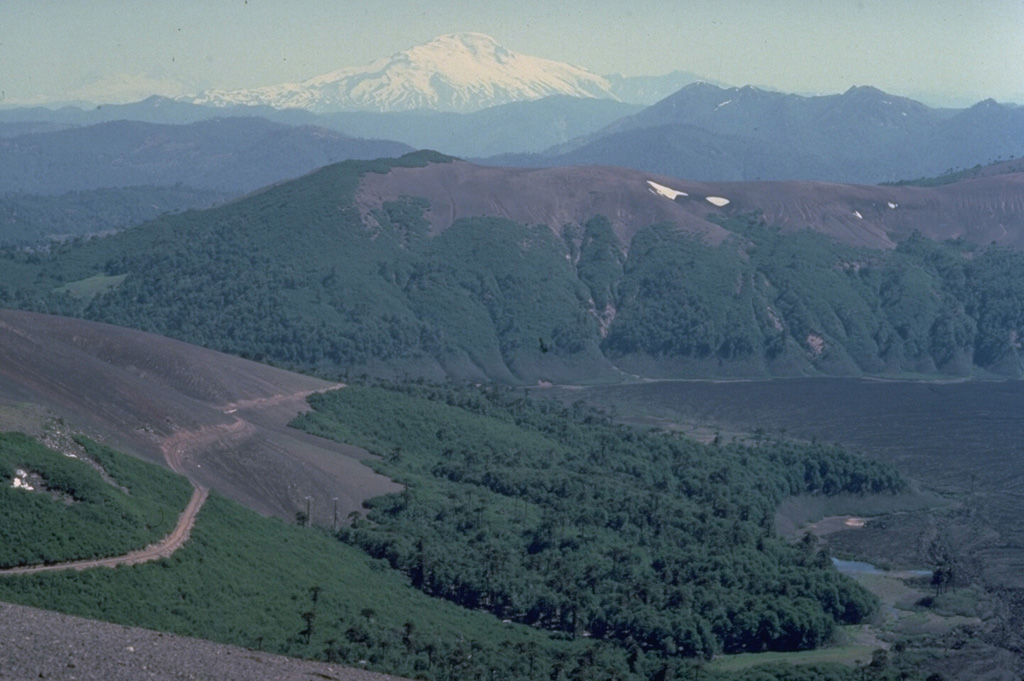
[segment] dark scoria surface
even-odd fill
[[[0,405],[34,404],[67,421],[75,430],[154,463],[164,463],[167,454],[175,456],[188,476],[197,483],[230,497],[259,512],[291,520],[307,495],[319,499],[339,498],[339,512],[343,515],[359,510],[364,499],[397,490],[398,486],[361,464],[368,455],[360,450],[311,437],[284,425],[305,408],[305,394],[334,387],[328,382],[218,353],[154,335],[93,322],[0,309]],[[0,415],[0,431],[13,427]]]
[[[339,681],[387,681],[396,677],[331,664],[301,660],[180,636],[90,620],[22,606],[0,603],[0,680],[57,679],[84,681],[117,681],[197,679],[283,681],[311,679],[331,679]]]

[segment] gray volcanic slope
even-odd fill
[[[0,603],[0,680],[54,679],[84,681],[114,681],[208,679],[222,681],[296,681],[310,679],[344,681],[387,681],[396,677],[325,663],[300,660],[186,637],[95,621],[27,607]]]
[[[67,421],[73,429],[154,462],[172,465],[196,483],[220,492],[258,511],[292,520],[296,511],[304,509],[306,495],[322,501],[321,510],[336,496],[342,517],[361,508],[362,500],[401,488],[362,464],[369,453],[290,429],[286,424],[307,406],[304,398],[312,392],[330,389],[334,384],[150,334],[95,322],[0,309],[0,407],[0,430],[16,427],[5,422],[4,414],[31,404]],[[330,524],[331,520],[322,512],[313,519]]]
[[[766,223],[787,232],[811,228],[849,245],[887,249],[916,230],[933,239],[964,238],[971,243],[1024,248],[1024,173],[1015,172],[972,179],[935,187],[857,185],[798,181],[774,182],[698,182],[620,168],[597,166],[545,168],[495,168],[458,161],[413,168],[395,168],[384,174],[368,173],[362,180],[355,200],[366,222],[373,223],[372,211],[402,196],[422,196],[431,203],[427,216],[437,234],[460,218],[487,216],[507,218],[522,224],[545,224],[557,231],[567,223],[580,225],[596,215],[605,215],[625,246],[638,231],[652,224],[668,222],[715,245],[730,235],[714,221],[734,215],[762,214]],[[675,191],[659,194],[651,182]],[[719,206],[709,200],[728,199],[728,203]]]

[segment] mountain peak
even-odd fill
[[[862,96],[887,96],[887,94],[881,90],[873,86],[859,86],[855,85],[848,88],[843,94],[843,96],[851,96],[855,95]]]
[[[419,50],[437,47],[444,48],[457,48],[476,53],[481,52],[485,53],[492,52],[497,49],[504,50],[494,38],[483,33],[469,32],[463,32],[444,35],[438,37],[426,43],[410,49]]]
[[[278,108],[305,108],[322,112],[349,110],[393,111],[423,109],[468,112],[517,101],[532,100],[554,95],[614,99],[609,81],[585,69],[568,64],[512,52],[485,34],[468,32],[443,35],[428,42],[377,60],[366,66],[340,69],[304,81],[249,90],[204,92],[194,99],[194,103],[216,105],[266,105]]]
[[[512,53],[487,34],[468,32],[443,35],[423,44],[416,46],[392,56],[397,57],[407,56],[412,62],[451,60],[493,61],[499,64],[504,63]]]
[[[1005,108],[995,100],[991,98],[986,99],[978,102],[969,108],[973,110],[992,110]]]

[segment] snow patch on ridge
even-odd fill
[[[714,205],[719,207],[723,207],[729,204],[730,200],[726,198],[722,197],[714,196],[708,196],[705,200]]]
[[[646,180],[649,187],[649,191],[673,200],[679,196],[687,197],[689,195],[685,192],[673,189],[650,180]]]

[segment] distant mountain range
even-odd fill
[[[302,175],[322,166],[345,159],[396,156],[413,150],[397,142],[375,141],[349,137],[335,131],[309,126],[287,126],[256,118],[223,118],[182,125],[166,125],[120,120],[90,126],[0,138],[0,191],[39,194],[62,194],[70,191],[146,185],[172,186],[176,185],[235,194],[250,191],[278,181]]]
[[[40,107],[0,110],[0,139],[38,132],[48,132],[125,120],[167,125],[185,125],[213,119],[259,117],[282,125],[326,128],[346,136],[399,142],[413,148],[441,150],[460,157],[483,157],[508,153],[539,152],[595,131],[623,117],[639,111],[644,107],[613,100],[555,95],[538,100],[519,101],[469,113],[424,111],[384,112],[345,112],[318,114],[302,109],[276,109],[269,106],[234,105],[221,107],[205,106],[154,96],[132,104],[110,105],[85,110],[74,107],[53,110]]]
[[[154,97],[133,104],[52,110],[41,108],[0,110],[0,191],[48,195],[126,186],[182,186],[231,194],[250,191],[343,160],[399,156],[414,149],[427,149],[496,166],[540,167],[608,165],[700,181],[811,180],[867,184],[906,181],[1024,156],[1024,108],[986,100],[964,110],[938,109],[870,87],[855,87],[836,95],[800,96],[750,87],[726,88],[694,80],[695,74],[678,72],[654,78],[604,77],[570,65],[513,53],[482,34],[448,35],[361,68],[343,69],[299,83],[245,91],[210,91],[188,101]],[[46,233],[45,227],[18,223],[21,234]],[[628,103],[662,98],[647,107]]]
[[[810,97],[766,91],[751,87],[725,89],[706,83],[692,83],[654,105],[590,134],[541,153],[490,159],[494,163],[524,166],[606,164],[702,180],[820,180],[844,182],[873,183],[918,177],[1024,155],[1024,108],[987,100],[965,110],[940,110],[869,87],[855,87],[842,94]]]
[[[341,69],[299,82],[242,90],[209,90],[183,100],[211,106],[268,106],[276,108],[299,108],[320,113],[347,111],[401,111],[424,110],[466,113],[513,102],[534,100],[555,95],[590,98],[604,98],[634,103],[651,103],[698,78],[693,74],[679,72],[657,77],[604,77],[573,65],[512,52],[500,45],[491,37],[477,33],[443,35],[429,42],[378,60],[366,66]]]
[[[258,116],[282,125],[319,127],[344,136],[393,141],[408,146],[387,150],[379,143],[344,142],[377,152],[323,153],[324,162],[404,153],[409,148],[429,149],[494,165],[541,166],[602,164],[700,180],[819,180],[862,183],[894,182],[1024,156],[1024,108],[986,100],[964,110],[938,109],[870,87],[855,87],[840,95],[804,96],[763,90],[755,87],[728,88],[697,80],[696,74],[678,71],[659,77],[601,76],[571,65],[511,52],[483,34],[450,34],[362,67],[342,69],[301,82],[246,90],[215,90],[176,100],[156,96],[133,104],[52,110],[40,108],[0,110],[0,140],[119,120],[166,124],[193,124],[216,118]],[[310,153],[309,147],[288,153],[278,140],[270,144],[285,161],[271,181],[289,176],[288,157]],[[75,166],[75,149],[94,133],[66,133],[69,153],[61,162]],[[47,163],[54,175],[68,172],[59,164]],[[18,163],[28,168],[35,161],[18,156]],[[108,171],[95,164],[101,178]]]
[[[397,155],[417,147],[505,166],[615,165],[687,179],[741,181],[802,179],[874,184],[931,176],[1024,155],[1024,108],[987,100],[965,110],[937,109],[869,87],[852,88],[843,94],[807,97],[748,88],[722,88],[706,83],[692,83],[646,109],[612,100],[554,95],[537,100],[513,102],[470,113],[414,111],[315,114],[306,110],[237,105],[218,108],[154,97],[137,103],[92,109],[29,109],[0,111],[0,149],[10,150],[0,160],[0,188],[43,192],[48,175],[66,176],[87,159],[77,154],[81,146],[97,149],[96,140],[108,134],[113,148],[125,147],[111,125],[73,130],[67,128],[134,119],[167,125],[206,123],[167,134],[174,137],[200,134],[188,146],[162,147],[165,152],[201,154],[200,138],[209,141],[212,151],[223,148],[222,136],[252,148],[276,149],[277,159],[267,153],[254,165],[246,162],[240,171],[251,174],[263,164],[276,164],[276,171],[260,175],[267,182],[283,179],[335,160]],[[90,157],[82,172],[92,184],[77,187],[61,181],[55,191],[91,188],[108,173],[98,157]],[[254,114],[275,122],[260,124],[275,135],[257,145],[251,133],[227,134],[232,126],[252,131]],[[235,182],[226,166],[211,177],[220,184]],[[11,181],[18,173],[31,175],[38,189]],[[202,167],[185,158],[180,168],[192,167],[192,177],[203,177]],[[255,179],[244,179],[233,186],[256,187]],[[4,175],[3,165],[12,164],[14,175]],[[203,136],[219,126],[224,135]],[[51,159],[33,159],[33,154],[51,154]],[[174,181],[190,182],[179,174]],[[303,156],[301,164],[288,161]]]

